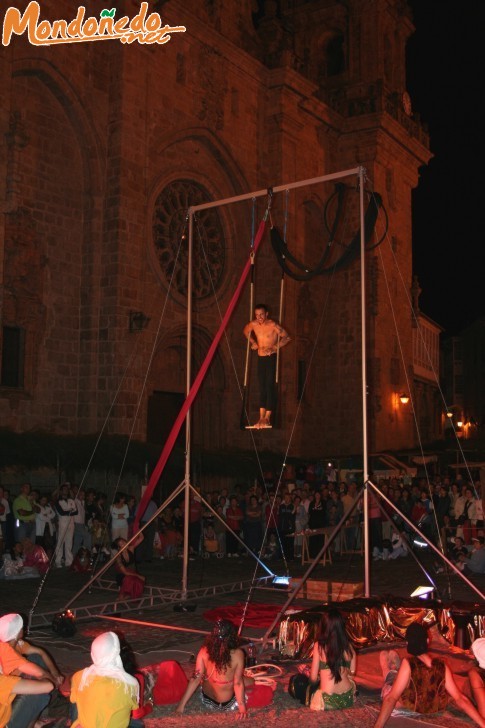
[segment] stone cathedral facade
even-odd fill
[[[169,25],[187,27],[164,44],[121,43],[117,40],[33,45],[25,32],[0,49],[0,351],[0,422],[16,432],[39,430],[60,434],[84,434],[105,431],[162,443],[182,403],[186,384],[187,260],[187,207],[362,166],[366,168],[368,191],[381,194],[389,222],[383,243],[366,254],[367,393],[369,444],[373,450],[414,446],[413,418],[396,405],[396,393],[409,390],[413,379],[412,316],[411,190],[418,185],[418,169],[430,159],[428,139],[406,93],[405,52],[414,26],[405,0],[185,0],[158,0],[147,7]],[[277,428],[256,436],[262,448],[307,457],[360,452],[362,448],[361,321],[360,259],[333,273],[304,283],[286,278],[282,322],[293,339],[281,355]],[[192,355],[194,374],[204,357],[248,257],[254,230],[265,211],[266,197],[214,208],[198,215],[194,229],[194,289]],[[241,393],[246,347],[241,331],[249,316],[249,291],[247,287],[193,409],[193,443],[213,451],[251,449],[250,434],[240,429]],[[308,187],[275,198],[272,216],[295,254],[313,264],[329,242],[345,246],[358,228],[354,178],[346,181],[350,196],[341,241],[329,241],[323,218],[334,184]],[[267,238],[256,262],[255,294],[278,319],[281,273]],[[41,20],[74,19],[78,8],[72,1],[41,2]],[[257,415],[257,384],[253,360],[250,375],[249,400],[251,420]],[[116,1],[116,18],[140,12],[140,1]],[[100,16],[99,0],[86,0],[86,15]]]

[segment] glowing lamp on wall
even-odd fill
[[[404,405],[408,404],[410,397],[406,394],[405,393],[401,393],[399,396],[399,398],[400,402]]]

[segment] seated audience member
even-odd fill
[[[485,638],[477,638],[472,644],[471,649],[478,665],[472,667],[468,674],[470,684],[473,698],[481,717],[485,719]]]
[[[29,539],[25,538],[22,542],[23,550],[23,557],[24,567],[31,567],[36,569],[41,576],[47,572],[49,565],[49,558],[43,547],[39,544],[35,544]]]
[[[380,652],[380,661],[384,679],[384,685],[381,692],[382,702],[381,710],[374,728],[384,728],[395,706],[412,713],[432,714],[445,709],[450,697],[454,701],[455,705],[469,716],[480,728],[485,728],[485,722],[469,699],[458,689],[450,669],[442,659],[432,657],[428,652],[428,634],[426,628],[414,621],[406,630],[407,650],[410,656],[401,660],[394,650]]]
[[[485,574],[485,538],[482,536],[476,536],[472,538],[472,551],[468,556],[462,555],[459,557],[458,566],[463,572],[469,575],[474,575]]]
[[[19,542],[15,542],[13,548],[6,552],[3,557],[3,563],[0,572],[0,578],[7,579],[23,579],[39,576],[39,571],[36,567],[25,565],[24,558],[24,548],[23,544]]]
[[[244,679],[244,653],[240,647],[236,629],[231,622],[224,620],[218,620],[214,625],[212,632],[206,639],[197,656],[194,674],[189,681],[184,695],[176,708],[176,713],[183,713],[188,702],[200,686],[200,698],[204,706],[212,710],[225,711],[239,711],[240,716],[244,718],[247,712],[246,706],[245,685],[252,684],[253,680]]]
[[[143,541],[143,534],[139,534],[139,536],[128,548],[121,552],[127,541],[122,538],[118,538],[113,544],[113,548],[120,552],[115,562],[115,568],[117,572],[116,580],[120,588],[119,597],[135,598],[140,597],[144,589],[145,577],[137,573],[134,550]]]
[[[24,679],[19,676],[13,675],[5,675],[0,673],[0,728],[4,728],[9,725],[9,721],[12,713],[12,702],[20,695],[28,696],[49,694],[53,689],[53,684],[47,680],[40,680]],[[25,728],[35,727],[35,723],[31,722],[30,726],[25,726]]]
[[[313,657],[310,675],[310,679],[312,683],[319,681],[317,691],[312,697],[310,708],[317,710],[337,710],[352,707],[356,688],[355,683],[352,677],[356,671],[356,654],[347,636],[344,619],[338,610],[332,608],[322,618],[322,635],[315,643],[313,649]]]
[[[46,651],[23,640],[23,621],[21,616],[17,614],[7,614],[0,618],[0,671],[2,700],[0,702],[0,713],[8,714],[8,728],[31,728],[49,701],[49,694],[53,688],[62,684],[64,679],[52,659]],[[21,682],[5,681],[9,677],[13,677],[14,673],[22,677]],[[34,686],[24,685],[33,682]]]
[[[89,550],[85,547],[81,547],[78,551],[74,558],[73,562],[70,568],[74,571],[78,573],[86,573],[90,571],[91,565],[91,555]]]
[[[464,543],[463,537],[457,536],[453,540],[452,547],[450,550],[449,555],[450,559],[455,563],[461,561],[461,556],[468,557],[468,550]]]
[[[112,726],[118,728],[128,728],[131,712],[139,707],[139,682],[124,670],[120,654],[120,640],[114,632],[105,632],[94,639],[91,649],[92,666],[77,672],[72,676],[70,700],[77,705],[77,716],[74,720],[72,728],[108,728]]]

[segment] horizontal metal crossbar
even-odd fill
[[[120,614],[127,611],[146,609],[161,604],[189,601],[215,595],[246,591],[252,586],[253,581],[248,579],[229,583],[187,590],[185,598],[181,589],[166,589],[159,587],[147,586],[142,596],[135,599],[117,599],[102,603],[79,606],[72,610],[77,621],[90,619],[107,615]],[[59,615],[59,610],[33,614],[31,627],[35,628],[51,625],[54,617]],[[100,590],[117,592],[118,588],[114,581],[98,579],[95,583]],[[264,584],[273,579],[273,576],[263,576],[256,579],[256,585]]]

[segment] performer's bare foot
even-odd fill
[[[263,423],[262,426],[264,428],[271,428],[272,426],[270,422],[271,412],[271,411],[266,410],[264,418],[262,418]]]

